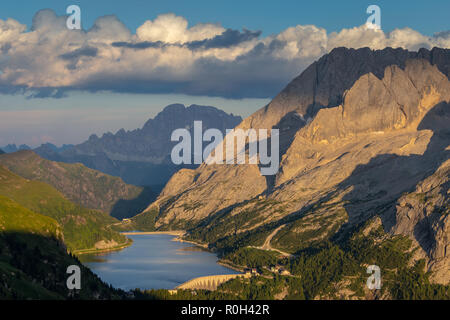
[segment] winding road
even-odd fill
[[[263,245],[259,247],[253,246],[250,247],[262,250],[266,250],[275,251],[279,253],[284,256],[288,257],[292,257],[293,255],[288,253],[272,247],[271,245],[271,241],[276,234],[284,227],[287,225],[285,223],[274,230],[266,239]]]

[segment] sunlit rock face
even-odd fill
[[[416,52],[390,48],[379,50],[338,48],[314,63],[288,85],[271,103],[243,121],[237,128],[280,128],[280,168],[275,176],[262,176],[257,165],[203,165],[195,170],[182,170],[173,176],[159,197],[146,211],[157,211],[156,228],[190,228],[196,236],[207,242],[249,230],[260,232],[262,226],[267,226],[264,235],[282,224],[287,225],[272,237],[272,245],[285,250],[284,236],[290,233],[299,235],[314,232],[314,237],[299,237],[298,247],[306,247],[314,241],[327,239],[338,233],[352,228],[376,216],[381,219],[383,227],[390,235],[402,234],[411,238],[418,249],[417,257],[426,257],[429,269],[435,271],[435,282],[449,282],[442,270],[448,270],[448,188],[450,101],[450,84],[449,80],[450,50],[436,49]],[[404,205],[417,192],[436,199],[426,204],[427,209],[415,202]],[[202,236],[209,230],[217,230],[217,234],[208,238]]]

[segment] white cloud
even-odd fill
[[[108,43],[118,41],[127,41],[131,39],[131,32],[116,16],[110,15],[109,16],[99,17],[95,22],[92,28],[87,32],[86,37],[89,41],[93,41],[101,43]]]
[[[148,41],[155,42],[159,41],[172,44],[177,43],[181,44],[186,42],[210,39],[221,34],[226,30],[222,27],[215,24],[199,24],[188,29],[188,22],[184,17],[173,15],[175,14],[164,14],[157,17],[154,21],[148,20],[136,30],[136,37],[141,41]]]
[[[26,25],[22,25],[17,21],[13,19],[9,19],[5,20],[0,20],[0,42],[5,42],[10,41],[16,38],[22,33],[26,30]]]
[[[152,21],[148,20],[138,28],[136,34],[132,34],[126,26],[114,16],[100,17],[90,30],[68,30],[65,26],[65,17],[58,17],[52,10],[42,10],[36,14],[31,30],[27,31],[25,26],[12,19],[0,20],[0,92],[6,93],[21,90],[40,90],[40,95],[51,94],[60,95],[59,89],[109,90],[123,92],[172,93],[237,97],[271,97],[290,80],[316,59],[336,47],[344,46],[353,48],[368,47],[378,50],[388,46],[417,50],[422,47],[431,48],[435,46],[450,48],[450,32],[441,32],[431,38],[409,28],[397,29],[389,33],[368,29],[365,25],[327,34],[327,30],[311,25],[300,25],[289,28],[274,36],[260,37],[260,32],[230,30],[216,24],[207,23],[190,26],[185,18],[171,14],[160,15]]]
[[[275,39],[286,42],[286,45],[279,52],[275,52],[276,55],[282,53],[282,54],[277,56],[287,59],[291,59],[312,57],[316,58],[323,54],[327,48],[327,34],[325,29],[317,27],[313,25],[305,25],[307,26],[298,25],[298,26],[289,28],[277,35]]]

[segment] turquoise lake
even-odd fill
[[[128,290],[137,288],[144,289],[171,289],[193,278],[202,276],[228,274],[236,274],[236,271],[217,264],[217,255],[204,251],[192,244],[173,241],[174,236],[161,234],[128,235],[134,241],[131,246],[119,251],[102,254],[81,256],[81,261],[103,280],[117,288]]]

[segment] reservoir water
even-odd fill
[[[137,288],[144,289],[171,289],[193,278],[202,276],[228,274],[234,274],[238,272],[217,264],[217,256],[209,252],[203,251],[191,244],[174,241],[175,236],[163,234],[144,234],[140,235],[128,235],[134,241],[132,245],[120,251],[94,255],[82,255],[80,260],[103,280],[117,288],[128,290]]]

